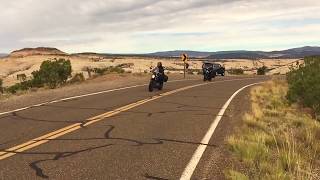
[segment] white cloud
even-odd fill
[[[0,0],[0,51],[11,51],[18,48],[34,46],[53,46],[69,52],[93,51],[100,52],[138,52],[150,52],[154,51],[178,49],[205,50],[213,51],[218,50],[241,49],[275,49],[306,45],[320,45],[320,1],[314,0],[299,1],[295,0],[285,0],[281,1],[267,0],[262,1],[256,0],[157,0],[92,0],[88,1],[82,0],[14,0],[10,1]]]

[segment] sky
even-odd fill
[[[14,50],[29,47],[55,47],[68,53],[85,52],[114,53],[145,53],[169,50],[219,51],[226,50],[278,50],[304,46],[320,46],[320,0],[314,0],[189,0],[9,0],[0,0],[0,52],[8,53]]]

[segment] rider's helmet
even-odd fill
[[[160,62],[158,62],[157,65],[157,67],[162,67],[162,63]]]

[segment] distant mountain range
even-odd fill
[[[238,51],[227,51],[211,52],[189,51],[179,51],[181,50],[173,51],[168,51],[146,54],[144,54],[148,56],[169,57],[179,57],[182,53],[186,53],[189,57],[196,58],[218,59],[260,59],[265,58],[263,59],[272,58],[302,58],[306,56],[316,55],[320,55],[320,47],[318,47],[304,46],[306,47],[296,48],[280,51],[246,51],[242,50]]]
[[[9,56],[7,55],[9,54],[2,53],[0,53],[0,58],[3,57]]]
[[[22,49],[14,51],[8,55],[9,54],[1,54],[0,52],[0,57],[8,56],[11,57],[22,57],[36,55],[58,55],[62,56],[77,55],[75,56],[88,55],[115,56],[124,56],[155,57],[164,57],[168,58],[175,57],[180,57],[184,53],[188,54],[189,57],[194,58],[217,59],[260,59],[277,58],[281,59],[282,58],[302,58],[306,56],[316,55],[320,55],[320,47],[304,46],[306,47],[296,48],[280,51],[247,51],[243,50],[237,51],[222,51],[214,52],[192,51],[182,51],[182,50],[158,52],[145,54],[110,54],[88,53],[84,53],[68,54],[58,49],[49,47],[27,48]]]
[[[146,54],[143,55],[151,56],[166,57],[177,57],[182,56],[180,55],[184,53],[188,54],[189,57],[198,58],[204,58],[209,56],[213,54],[213,52],[209,52],[195,51],[191,51],[185,50],[187,51],[180,50],[177,50],[173,51],[168,51],[158,52]]]

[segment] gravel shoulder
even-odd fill
[[[8,111],[46,102],[51,101],[57,100],[73,96],[76,96],[91,93],[107,90],[129,86],[146,84],[149,82],[150,74],[110,74],[98,77],[94,79],[85,81],[86,82],[64,86],[56,89],[40,89],[34,92],[30,91],[19,95],[13,95],[6,97],[0,97],[0,112]],[[169,80],[176,80],[183,79],[183,75],[177,74],[169,74]],[[189,79],[194,78],[199,78],[199,76],[193,75],[188,77]]]

